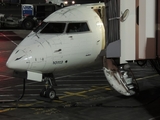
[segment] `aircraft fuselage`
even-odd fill
[[[17,71],[27,71],[28,74],[33,73],[43,74],[44,73],[56,73],[62,70],[76,69],[98,64],[96,63],[102,63],[102,59],[99,55],[102,50],[104,49],[105,45],[105,36],[104,25],[100,17],[93,8],[92,4],[88,5],[77,5],[64,8],[57,11],[52,14],[46,18],[40,26],[39,26],[27,36],[24,39],[15,49],[11,55],[7,62],[8,67]],[[103,2],[95,5],[100,7],[104,6]],[[29,78],[32,79],[32,77]]]

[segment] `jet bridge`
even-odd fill
[[[159,5],[155,5],[159,3],[158,0],[105,0],[105,16],[106,18],[104,22],[105,24],[105,38],[106,42],[104,62],[104,73],[106,78],[113,88],[123,95],[130,96],[135,94],[138,89],[138,86],[136,80],[133,75],[129,65],[127,64],[129,61],[133,61],[146,63],[146,61],[150,61],[151,64],[157,71],[160,75],[160,63],[159,59],[160,49],[159,50],[160,43],[156,33],[156,22],[159,15],[157,14],[159,10]]]
[[[159,74],[160,72],[160,65],[159,58],[157,59],[160,50],[159,49],[158,44],[160,47],[156,34],[156,8],[159,9],[156,5],[158,1],[154,0],[104,0],[105,6],[100,6],[98,5],[93,7],[93,9],[99,16],[103,22],[105,27],[105,34],[103,35],[105,40],[105,49],[101,52],[100,56],[104,56],[103,59],[104,73],[107,80],[114,89],[120,93],[124,95],[129,96],[136,94],[139,88],[135,78],[132,72],[128,63],[136,61],[138,65],[141,65],[149,61]],[[139,64],[140,61],[142,64]]]
[[[145,65],[148,60],[160,75],[160,62],[159,58],[160,54],[160,37],[159,29],[160,17],[159,13],[160,9],[160,1],[158,0],[105,0],[106,12],[106,27],[105,25],[106,31],[106,58],[118,58],[118,63],[120,64],[124,64],[129,62],[127,61],[135,61],[140,65]]]
[[[120,64],[127,63],[127,61],[137,60],[148,59],[155,59],[156,57],[156,53],[159,51],[156,51],[156,0],[105,0],[106,10],[106,40],[106,57],[109,58],[120,58]]]

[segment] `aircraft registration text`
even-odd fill
[[[63,61],[53,61],[53,64],[63,64]]]

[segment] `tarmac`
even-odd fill
[[[27,80],[26,83],[24,97],[23,94],[23,80],[12,76],[13,71],[6,67],[6,62],[9,56],[13,50],[22,40],[30,31],[18,30],[6,30],[4,31],[0,31],[0,91],[0,119],[6,120],[10,119],[15,120],[45,120],[49,119],[64,120],[160,120],[160,77],[154,69],[149,62],[143,67],[138,66],[136,62],[129,63],[133,72],[136,78],[139,87],[139,91],[136,95],[128,97],[122,95],[116,92],[108,83],[105,77],[102,69],[71,75],[58,77],[56,79],[57,86],[55,88],[58,97],[54,100],[50,100],[45,98],[41,98],[39,95],[40,90],[43,88],[44,84]]]

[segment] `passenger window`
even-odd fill
[[[67,31],[65,32],[69,33],[80,32],[84,32],[89,31],[89,27],[88,27],[87,23],[83,22],[84,23],[69,23],[68,26]]]

